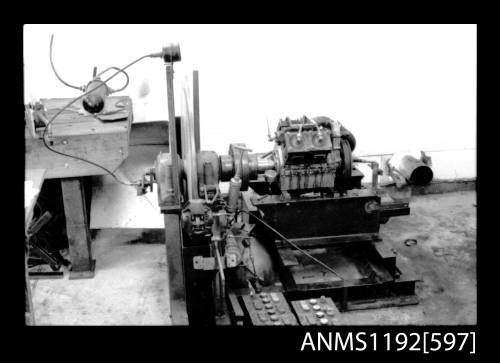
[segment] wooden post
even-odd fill
[[[165,226],[165,232],[167,256],[168,276],[170,304],[170,312],[172,321],[172,325],[188,325],[187,309],[186,304],[186,297],[183,262],[182,245],[182,231],[180,217],[177,213],[164,214]]]
[[[95,262],[92,258],[91,247],[91,240],[87,216],[83,182],[83,178],[77,177],[75,178],[69,178],[61,179],[61,184],[66,222],[66,226],[71,264],[72,264],[69,279],[90,278],[94,277]]]
[[[28,273],[28,264],[27,266],[28,254],[26,246],[25,249],[25,325],[35,325],[35,320],[33,307],[32,296],[31,285]]]

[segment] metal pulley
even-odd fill
[[[342,165],[341,163],[342,171],[342,176],[345,178],[350,178],[352,174],[352,167],[353,165],[352,160],[353,162],[351,147],[349,141],[345,139],[341,139],[341,151]]]

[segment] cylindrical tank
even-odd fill
[[[388,164],[390,168],[394,168],[398,172],[410,183],[416,185],[425,185],[431,182],[433,178],[433,172],[429,165],[426,164],[412,155],[407,154],[405,155],[401,154],[399,155],[395,155],[388,160]]]

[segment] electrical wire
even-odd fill
[[[257,220],[274,233],[283,240],[289,244],[297,250],[326,269],[334,274],[338,277],[343,281],[345,280],[332,268],[302,249],[279,232],[262,219],[247,211],[243,210],[239,210],[239,212],[242,212],[256,219]]]
[[[53,41],[54,35],[51,35],[50,46],[50,62],[53,72],[60,82],[69,87],[72,88],[82,91],[85,89],[82,87],[80,87],[74,86],[64,81],[59,75],[56,70],[54,66],[52,57]]]
[[[79,100],[83,98],[100,87],[108,84],[106,83],[112,79],[120,73],[143,59],[154,56],[152,53],[147,55],[141,56],[118,71],[98,85],[90,90],[88,90],[79,96],[75,98],[59,110],[47,123],[42,135],[42,139],[45,147],[51,151],[60,155],[70,157],[87,163],[95,166],[105,171],[109,174],[119,183],[124,185],[133,186],[140,185],[136,182],[129,183],[121,181],[113,172],[103,166],[96,163],[92,161],[77,156],[64,153],[56,150],[50,147],[47,143],[46,134],[50,126],[53,122],[61,113]],[[53,35],[50,42],[52,46],[52,41]]]
[[[113,93],[122,91],[128,86],[129,82],[129,77],[127,73],[124,70],[117,67],[109,67],[99,73],[98,73],[96,77],[98,77],[105,73],[106,72],[113,69],[119,71],[124,74],[126,78],[126,82],[124,86],[121,88],[117,90],[113,90]]]
[[[247,211],[243,210],[238,210],[248,215],[253,217],[274,233],[293,247],[309,258],[323,267],[334,274],[341,279],[342,283],[342,293],[341,306],[343,310],[348,310],[348,291],[347,287],[345,283],[345,279],[340,276],[334,269],[327,265],[310,254],[299,247],[294,243],[288,239],[262,219]]]
[[[54,35],[51,35],[50,46],[50,61],[51,67],[55,75],[61,83],[71,88],[77,89],[81,91],[85,91],[85,86],[78,87],[70,84],[62,79],[57,72],[54,65],[53,60],[53,43]],[[109,93],[113,93],[122,91],[128,86],[129,82],[129,76],[124,70],[117,67],[109,67],[97,74],[96,77],[98,77],[110,70],[116,70],[124,74],[126,78],[126,81],[124,86],[117,90],[113,90]]]

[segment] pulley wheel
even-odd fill
[[[342,171],[342,176],[346,179],[351,177],[352,173],[352,154],[350,145],[348,141],[344,139],[341,139],[341,143]]]

